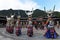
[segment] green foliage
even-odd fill
[[[27,10],[14,10],[11,9],[7,10],[1,10],[0,12],[0,16],[11,16],[9,15],[15,14],[17,16],[18,15],[22,16],[20,17],[27,17],[27,16],[25,12]],[[46,17],[47,15],[47,13],[41,10],[37,9],[33,11],[32,17]],[[60,12],[56,11],[53,13],[53,16],[58,17],[60,17]],[[28,10],[28,12],[29,12],[29,11]],[[19,14],[18,13],[19,11]]]
[[[55,17],[60,17],[60,12],[55,11],[53,14]]]
[[[44,11],[38,9],[34,10],[34,11],[33,15],[32,13],[33,17],[46,17],[47,15]]]

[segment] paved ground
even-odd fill
[[[22,35],[18,36],[15,35],[15,32],[14,34],[10,34],[5,31],[5,28],[0,28],[0,40],[52,40],[52,39],[49,39],[46,38],[42,35],[45,33],[45,30],[39,30],[41,29],[37,30],[34,28],[34,33],[33,37],[28,37],[27,34],[27,29],[25,28],[22,29]],[[57,33],[60,35],[60,30],[60,29],[55,28]],[[60,40],[60,36],[56,39],[53,39],[53,40]]]

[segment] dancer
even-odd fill
[[[51,17],[49,18],[48,19],[46,23],[47,27],[47,30],[45,34],[43,35],[47,38],[57,38],[58,36],[58,35],[55,30],[54,27],[54,23],[52,18]]]
[[[6,17],[7,19],[6,27],[6,31],[9,33],[13,33],[13,28],[11,22],[12,24],[11,17]]]
[[[15,32],[14,31],[14,15],[11,15],[10,27],[11,33]]]
[[[20,20],[20,16],[17,17],[16,26],[16,34],[17,36],[21,35],[21,29]]]
[[[10,22],[11,19],[7,17],[6,16],[7,20],[6,27],[6,31],[9,32]]]
[[[38,30],[37,23],[38,25],[37,21],[34,21],[34,25],[36,30]]]
[[[33,28],[32,23],[32,19],[31,15],[28,16],[28,20],[27,31],[27,35],[30,37],[34,36],[33,35]]]
[[[40,29],[43,30],[44,28],[44,22],[43,18],[41,18],[39,19],[40,23],[39,21]]]

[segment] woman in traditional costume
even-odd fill
[[[13,27],[12,21],[11,17],[7,17],[7,20],[6,31],[10,33],[13,33],[14,28]]]
[[[6,29],[7,32],[9,32],[10,28],[9,29],[10,25],[10,20],[12,19],[7,17]]]
[[[38,24],[37,21],[34,21],[35,30],[36,29],[38,29],[37,24]]]
[[[45,34],[43,35],[47,38],[57,38],[58,36],[58,35],[55,30],[54,27],[54,23],[52,19],[53,18],[49,18],[46,23],[47,25],[47,29]]]
[[[27,35],[30,37],[34,36],[33,35],[33,31],[32,20],[31,16],[29,16],[28,20],[27,31]]]
[[[10,27],[11,33],[15,32],[14,31],[14,15],[11,15]]]
[[[16,34],[17,36],[21,35],[21,29],[20,20],[20,16],[17,17],[16,26]]]

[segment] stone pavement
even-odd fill
[[[3,36],[0,35],[0,40],[14,40],[10,38],[7,38]]]
[[[34,28],[34,33],[33,37],[28,37],[27,34],[27,29],[26,28],[22,28],[22,35],[18,36],[17,36],[14,34],[10,34],[5,31],[5,28],[0,28],[0,39],[3,40],[60,40],[60,36],[56,39],[48,39],[43,36],[43,35],[45,32],[45,30],[39,30],[41,29],[37,30]],[[56,32],[60,35],[60,29],[55,28]]]

